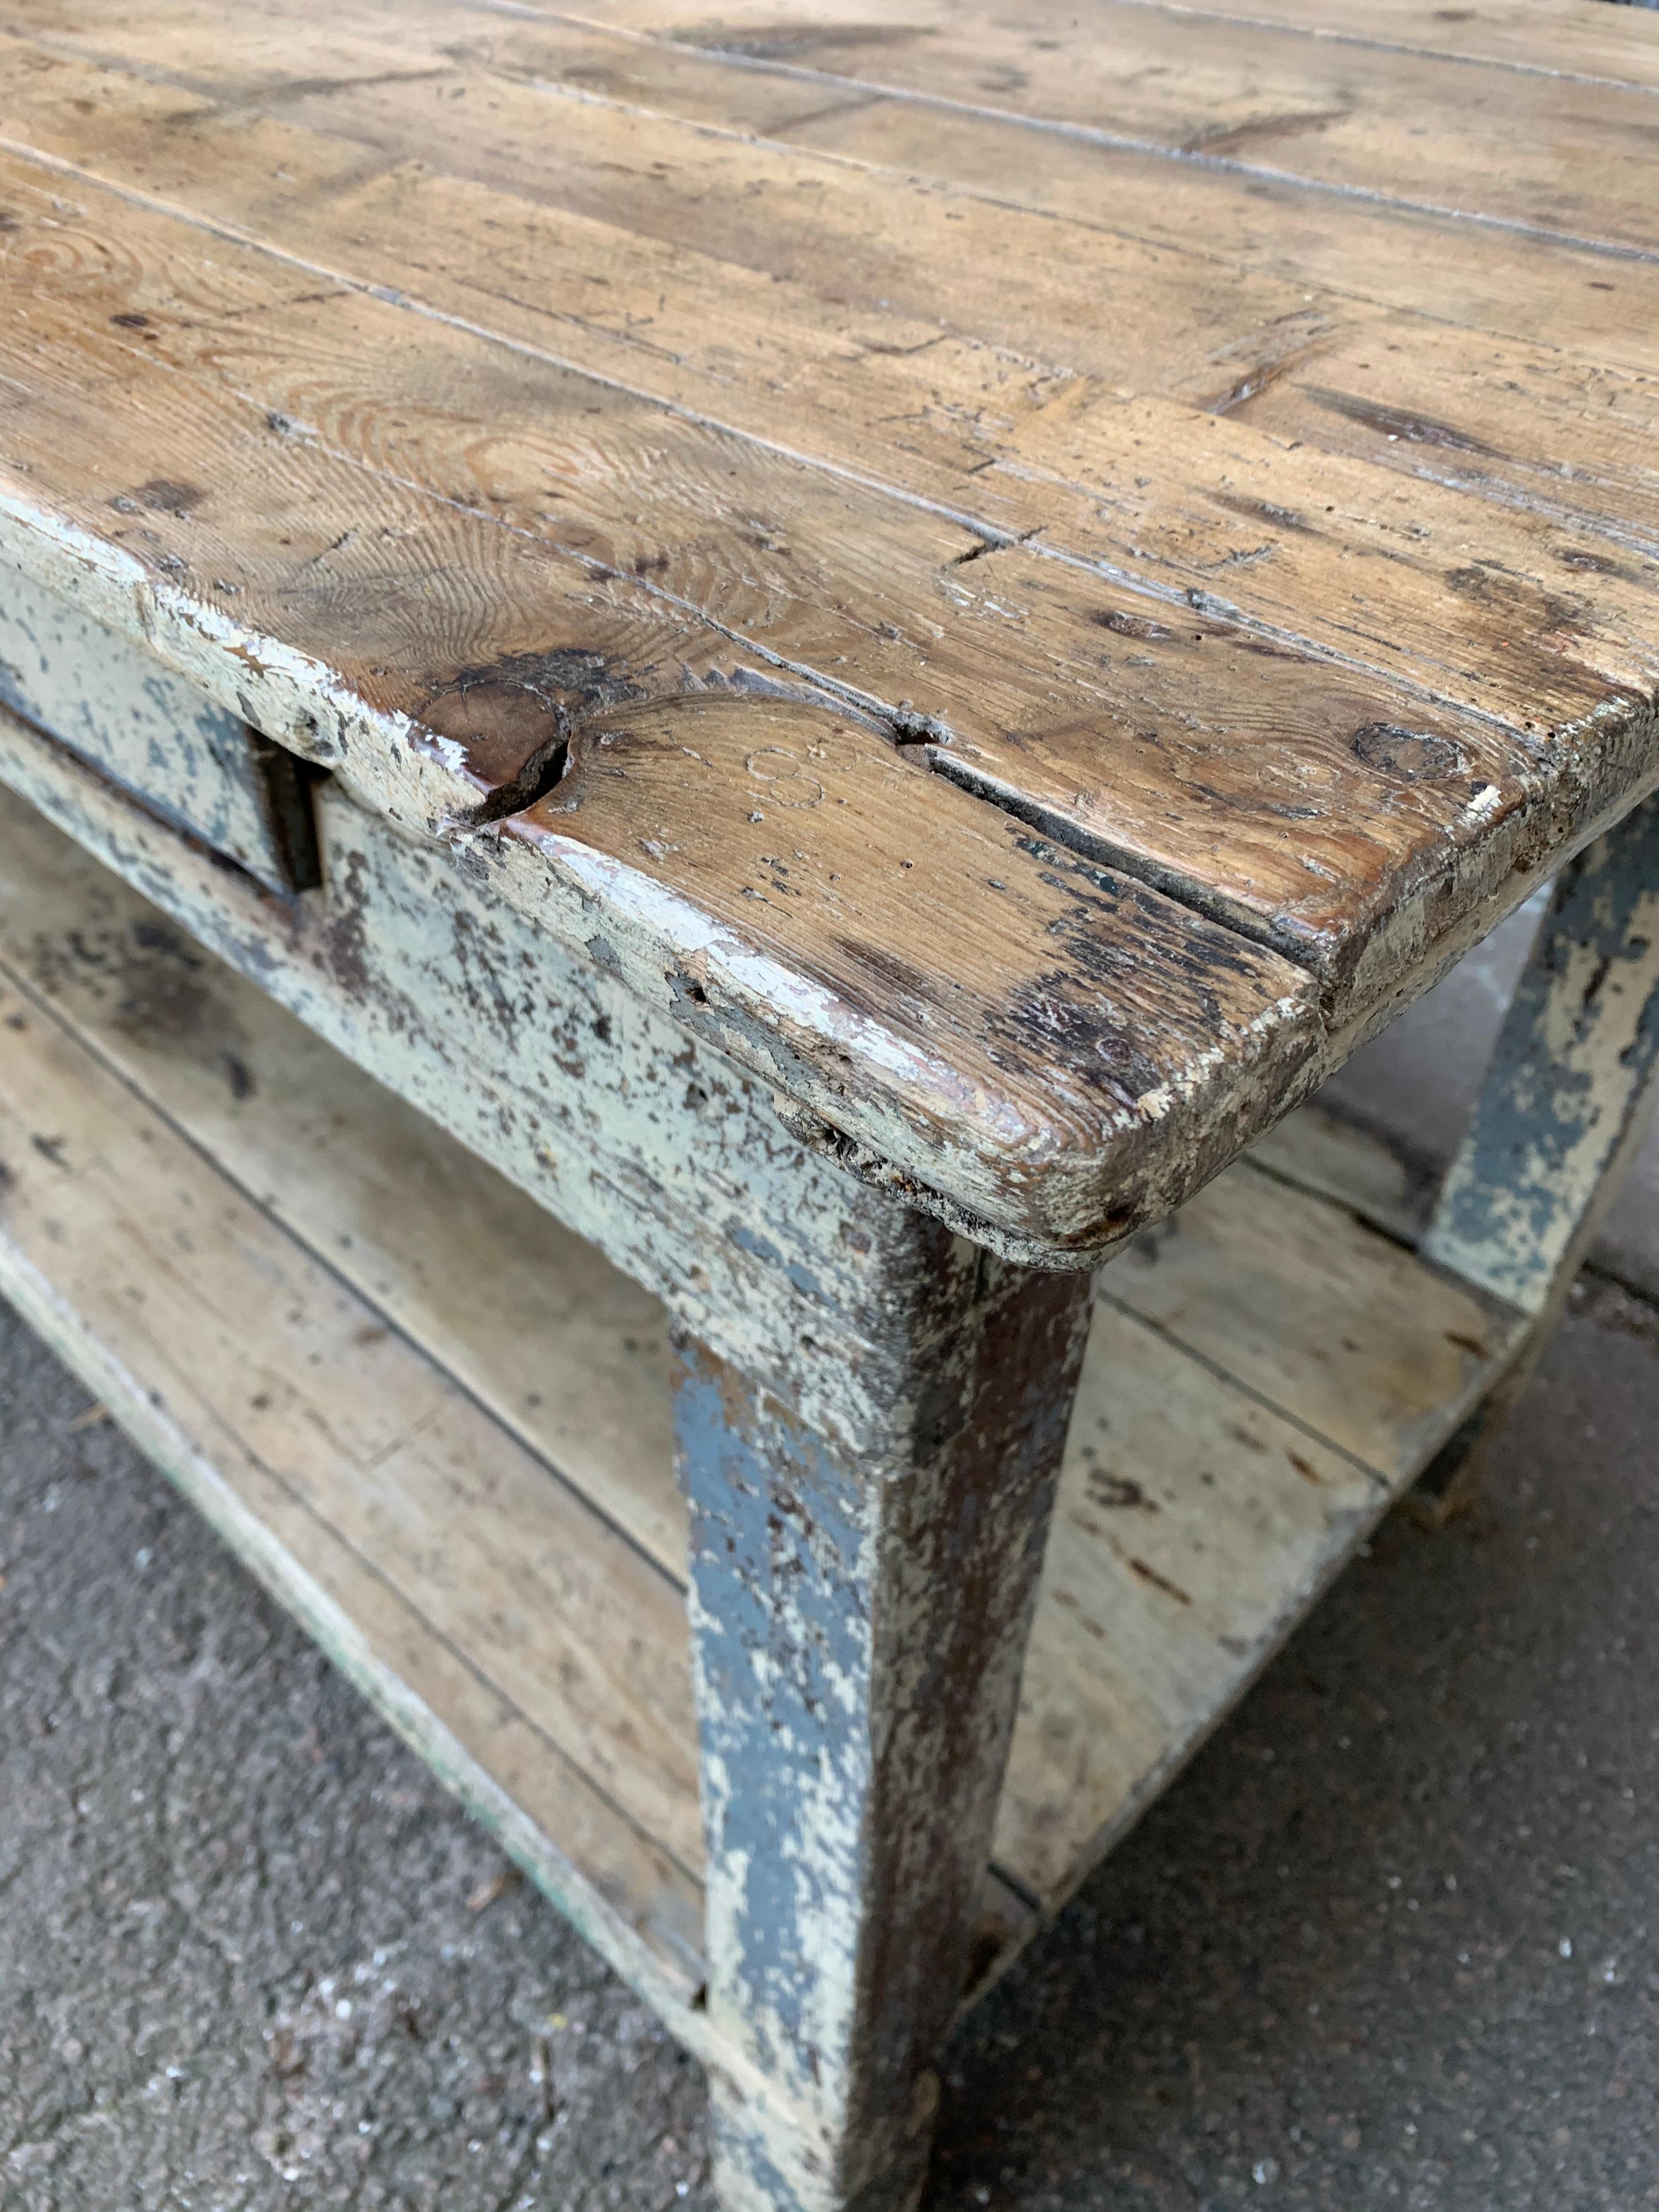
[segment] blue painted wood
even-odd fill
[[[1425,1255],[1540,1320],[1559,1302],[1650,1121],[1656,1097],[1651,1078],[1659,1048],[1659,799],[1648,800],[1564,868],[1493,1053],[1476,1110],[1422,1248]]]
[[[849,1231],[877,1240],[891,1285],[885,1372],[848,1382],[879,1393],[889,1430],[884,1449],[851,1460],[809,1431],[790,1410],[696,1345],[683,1348],[677,1382],[678,1450],[692,1508],[691,1596],[708,1855],[707,1928],[711,2021],[747,2069],[714,2084],[719,2186],[727,2212],[899,2212],[921,2189],[939,2091],[936,2063],[965,1981],[1054,1488],[1088,1321],[1089,1279],[1020,1271],[849,1185]]]

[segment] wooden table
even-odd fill
[[[1651,15],[1583,0],[1373,0],[1361,17],[1326,0],[616,0],[589,15],[508,0],[13,1],[0,53],[0,1285],[708,2068],[729,2212],[896,2212],[921,2186],[949,2027],[1176,1771],[1385,1508],[1429,1468],[1442,1497],[1484,1418],[1513,1395],[1638,1134],[1659,1030],[1656,368],[1659,366],[1659,35]],[[1548,878],[1558,888],[1461,1158],[1431,1207],[1381,1146],[1300,1105],[1326,1074]]]

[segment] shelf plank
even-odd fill
[[[1434,1269],[1341,1206],[1267,1175],[1246,1159],[1100,1273],[1102,1299],[1151,1323],[1191,1356],[1237,1381],[1394,1487],[1410,1480],[1453,1431],[1523,1340],[1528,1324],[1514,1310]]]
[[[0,1078],[0,1285],[391,1721],[474,1806],[619,1969],[671,2011],[690,2003],[700,1979],[700,1831],[682,1601],[675,1587],[249,1200],[180,1133],[4,976]]]
[[[613,1522],[678,1582],[684,1580],[687,1516],[672,1473],[672,1437],[666,1368],[668,1319],[660,1302],[412,1105],[366,1075],[295,1018],[195,943],[166,915],[40,817],[0,803],[0,961],[230,1177]]]

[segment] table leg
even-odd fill
[[[1418,1503],[1423,1516],[1437,1522],[1473,1497],[1489,1445],[1528,1378],[1581,1264],[1650,1126],[1659,1091],[1651,1079],[1659,1048],[1659,798],[1636,809],[1563,870],[1501,1031],[1467,1137],[1449,1172],[1422,1249],[1425,1255],[1534,1317],[1528,1349],[1509,1376],[1430,1470]]]
[[[872,1448],[850,1455],[699,1345],[683,1348],[677,1378],[678,1446],[692,1511],[691,1598],[708,1849],[708,2008],[734,2061],[713,2083],[718,2186],[728,2212],[902,2212],[920,2194],[939,2094],[938,2060],[964,1982],[1052,1501],[1091,1306],[1088,1276],[1035,1273],[1005,1264],[920,1217],[892,1208],[884,1263],[889,1326],[882,1373],[846,1377]]]

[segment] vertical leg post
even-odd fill
[[[734,2058],[713,2084],[718,2186],[728,2212],[903,2212],[921,2193],[939,2094],[938,2060],[964,1983],[1054,1486],[1088,1322],[1090,1278],[1014,1269],[918,1216],[883,1204],[875,1224],[884,1325],[864,1370],[845,1374],[846,1420],[809,1431],[796,1414],[699,1346],[683,1348],[677,1381],[678,1445],[692,1516],[691,1601],[708,1844],[708,2008]]]
[[[1528,1350],[1466,1431],[1430,1470],[1417,1503],[1423,1517],[1437,1522],[1473,1498],[1487,1445],[1522,1389],[1582,1262],[1650,1124],[1658,1091],[1651,1079],[1659,1049],[1659,798],[1636,809],[1563,870],[1501,1031],[1468,1135],[1449,1174],[1422,1249],[1425,1256],[1534,1317]]]

